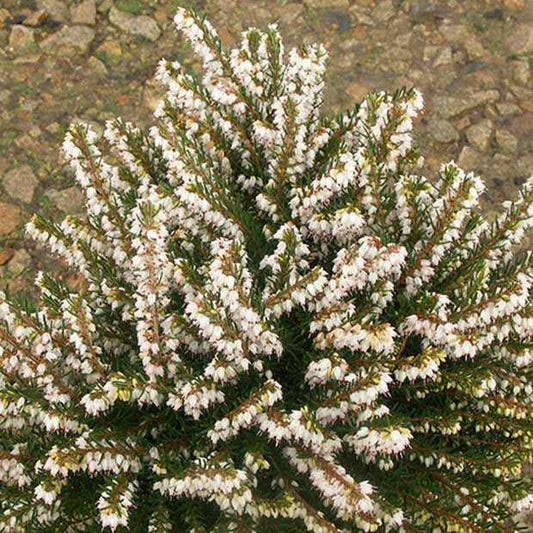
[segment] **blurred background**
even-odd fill
[[[430,176],[443,162],[454,158],[463,168],[481,173],[488,185],[484,208],[491,213],[497,204],[511,196],[532,170],[533,103],[529,67],[533,46],[533,0],[127,0],[0,0],[0,281],[15,292],[27,287],[37,270],[46,266],[46,255],[23,237],[23,225],[35,211],[56,219],[81,210],[82,201],[59,149],[67,125],[76,120],[89,121],[99,131],[106,120],[118,115],[144,126],[150,124],[152,111],[161,93],[153,78],[158,60],[163,56],[193,66],[195,60],[174,30],[171,19],[178,5],[192,7],[208,16],[227,45],[237,44],[240,32],[251,25],[265,28],[269,22],[278,22],[287,46],[320,41],[330,49],[326,109],[335,110],[351,106],[371,90],[393,90],[404,85],[421,88],[426,100],[426,110],[416,126],[416,138],[426,158],[424,171]]]

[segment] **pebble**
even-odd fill
[[[427,62],[433,60],[437,54],[441,47],[433,45],[428,45],[430,46],[425,46],[423,50],[423,61]]]
[[[6,173],[2,180],[2,185],[11,198],[21,201],[25,203],[29,203],[33,200],[34,192],[38,184],[38,181],[29,165],[22,165],[11,170]]]
[[[100,0],[100,1],[97,7],[97,11],[104,14],[108,13],[110,9],[113,5],[113,0]]]
[[[455,44],[461,44],[471,36],[471,32],[468,27],[462,24],[450,24],[445,22],[439,26],[439,33],[448,41]]]
[[[484,56],[485,52],[484,48],[480,40],[475,37],[471,35],[469,38],[464,41],[463,45],[467,55],[468,59],[471,61],[482,58]]]
[[[503,5],[508,8],[518,10],[522,10],[524,7],[524,0],[503,0]]]
[[[368,26],[374,26],[375,22],[373,18],[369,15],[368,9],[362,8],[356,4],[355,4],[350,7],[350,13],[357,19],[358,23]]]
[[[437,96],[434,100],[434,107],[438,114],[445,118],[451,118],[489,103],[493,103],[498,101],[500,96],[498,90],[486,90],[477,92],[469,96],[462,98],[447,96]]]
[[[10,261],[13,256],[15,252],[15,250],[11,248],[3,248],[0,252],[0,266],[2,266],[6,264]]]
[[[71,19],[74,24],[82,24],[92,26],[96,25],[96,5],[95,0],[84,0],[81,4],[71,7]]]
[[[492,135],[493,127],[493,123],[488,119],[484,119],[479,122],[469,127],[466,131],[466,136],[469,143],[476,148],[481,151],[485,151],[488,147]]]
[[[451,64],[453,60],[452,55],[452,49],[449,47],[442,47],[436,58],[435,57],[434,65],[437,66],[447,65]]]
[[[97,75],[105,75],[109,72],[105,64],[94,56],[91,56],[87,61],[87,66],[91,71],[92,72]]]
[[[55,122],[50,123],[45,129],[49,132],[53,134],[57,134],[60,130],[60,125],[59,123],[54,121]]]
[[[321,9],[326,8],[331,9],[348,8],[350,4],[349,5],[349,0],[303,0],[304,5],[309,8],[317,9]]]
[[[69,15],[68,3],[63,0],[36,0],[37,9],[47,12],[51,17],[57,21],[62,22],[67,22]]]
[[[531,174],[531,170],[533,167],[533,153],[529,153],[518,159],[517,164],[518,169],[524,174],[528,176]]]
[[[22,222],[20,209],[18,206],[5,202],[0,202],[0,237],[8,234],[15,230],[20,224]]]
[[[46,191],[46,195],[57,209],[67,214],[78,214],[83,212],[84,200],[83,195],[78,187],[73,186],[66,189],[60,190],[50,189]]]
[[[428,22],[438,17],[440,13],[439,7],[439,3],[435,0],[416,0],[411,3],[408,13],[410,20],[415,24]]]
[[[369,88],[365,85],[361,83],[357,82],[353,82],[346,88],[346,92],[351,98],[355,102],[359,102],[363,100],[370,92]]]
[[[512,70],[513,78],[518,82],[525,85],[529,84],[530,76],[530,70],[529,65],[527,60],[521,59],[523,60],[513,61],[512,66]]]
[[[372,12],[372,17],[380,22],[385,22],[392,18],[395,14],[395,10],[391,0],[381,0]]]
[[[151,80],[144,85],[142,96],[144,105],[153,113],[157,108],[157,107],[163,96],[162,91],[158,84]]]
[[[32,47],[36,44],[34,30],[25,26],[17,24],[12,26],[9,38],[9,46],[12,51],[17,54],[25,54],[32,51]]]
[[[533,52],[533,25],[529,23],[522,23],[515,28],[507,40],[507,46],[512,53],[519,55],[525,55]]]
[[[65,54],[69,56],[86,53],[95,37],[95,31],[88,26],[65,26],[42,42],[40,47],[54,54]]]
[[[519,115],[521,113],[521,109],[517,104],[504,102],[502,103],[496,103],[496,109],[500,115],[506,117]]]
[[[24,26],[36,27],[40,27],[48,18],[48,12],[44,10],[38,10],[34,11],[28,15],[23,22]]]
[[[408,47],[413,36],[412,32],[407,32],[409,33],[402,34],[398,36],[395,40],[395,44],[396,44],[401,47]]]
[[[481,154],[469,146],[464,146],[460,153],[458,160],[458,165],[462,168],[470,171],[479,168],[481,159]]]
[[[448,120],[442,119],[434,118],[436,119],[430,119],[428,123],[427,128],[431,136],[437,141],[443,143],[448,143],[457,142],[459,139],[459,135],[456,129]]]
[[[151,41],[155,41],[161,36],[161,30],[155,20],[147,16],[135,16],[119,10],[113,6],[109,12],[109,19],[111,23],[120,29],[132,35],[138,35]]]
[[[106,58],[105,61],[108,59],[112,60],[121,56],[122,54],[122,48],[120,42],[112,38],[108,38],[102,42],[95,52],[99,53],[104,54]]]
[[[507,152],[512,153],[516,151],[518,144],[518,139],[507,130],[500,129],[496,131],[495,138],[496,142],[500,148]]]
[[[29,266],[31,262],[31,257],[23,247],[22,249],[16,250],[13,255],[7,266],[7,270],[11,276],[18,276],[24,272]]]

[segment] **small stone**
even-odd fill
[[[524,0],[503,0],[503,5],[508,8],[518,10],[522,10],[524,7]]]
[[[162,98],[161,88],[160,88],[159,84],[149,80],[144,87],[143,92],[143,103],[150,111],[154,112]]]
[[[116,97],[116,103],[122,106],[124,106],[130,104],[131,100],[131,96],[127,94],[121,94]]]
[[[43,10],[38,10],[33,12],[24,20],[23,25],[33,27],[38,27],[42,25],[47,19],[48,15],[47,11]]]
[[[350,14],[357,20],[358,24],[368,26],[375,26],[375,22],[373,18],[369,14],[369,10],[365,7],[361,7],[355,4],[350,7]]]
[[[450,47],[442,47],[436,58],[434,62],[434,66],[438,66],[451,64],[452,62],[452,51]]]
[[[48,133],[57,134],[60,130],[60,124],[56,121],[51,123],[46,127],[46,131],[50,132]]]
[[[97,10],[100,13],[104,14],[108,13],[110,9],[113,5],[113,0],[101,0],[98,5]]]
[[[15,252],[7,267],[8,272],[13,276],[17,276],[21,274],[27,269],[31,262],[31,257],[25,249],[20,249],[15,251]]]
[[[18,24],[12,26],[9,38],[9,47],[14,53],[21,54],[28,53],[36,43],[33,29]]]
[[[412,32],[407,33],[398,35],[395,39],[395,44],[399,45],[397,46],[405,47],[409,46],[411,40],[413,35]]]
[[[439,31],[446,40],[455,44],[463,44],[467,40],[472,37],[472,33],[469,27],[465,25],[459,24],[449,24],[445,22],[439,26]]]
[[[0,236],[7,235],[13,231],[20,225],[21,221],[21,214],[20,209],[18,206],[4,202],[0,202]]]
[[[499,114],[504,117],[520,115],[521,111],[519,106],[513,103],[504,102],[502,103],[497,103],[496,108]]]
[[[468,116],[464,116],[454,122],[456,128],[460,131],[465,129],[469,126],[471,125],[471,121],[469,117]]]
[[[46,194],[56,208],[68,214],[82,213],[84,202],[82,193],[78,187],[71,187],[63,190],[57,190],[51,189],[46,192]]]
[[[117,41],[111,38],[106,38],[102,43],[97,49],[96,52],[99,54],[103,54],[103,58],[105,62],[112,60],[121,56],[122,54],[122,48],[120,42]]]
[[[51,17],[57,21],[62,22],[66,22],[69,16],[68,3],[63,0],[37,0],[36,3],[38,9],[47,12]]]
[[[333,26],[335,30],[341,33],[345,33],[349,30],[351,26],[352,20],[345,12],[334,10],[327,10],[323,15],[322,19],[327,26]]]
[[[71,7],[71,16],[73,24],[83,24],[93,26],[96,24],[96,5],[95,0],[84,0],[81,4]]]
[[[469,146],[464,146],[460,153],[458,160],[458,165],[466,170],[474,170],[480,167],[480,162],[481,154]]]
[[[394,16],[395,10],[391,0],[382,0],[374,9],[372,12],[372,17],[380,22],[385,22]]]
[[[87,61],[87,65],[90,70],[95,74],[100,75],[105,75],[108,73],[106,65],[101,61],[92,55]]]
[[[365,98],[369,93],[369,88],[365,85],[357,82],[353,82],[346,88],[346,92],[355,102],[359,102]]]
[[[443,143],[448,143],[457,142],[459,139],[459,135],[456,129],[449,121],[442,119],[431,119],[428,124],[427,127],[430,134],[436,141]]]
[[[518,159],[517,164],[519,171],[528,176],[531,174],[531,170],[533,167],[533,153],[530,153],[525,155]]]
[[[331,9],[340,8],[349,8],[349,0],[303,0],[304,5],[309,8],[318,9],[327,8]]]
[[[530,70],[529,65],[527,60],[523,59],[512,62],[512,68],[513,78],[518,82],[525,85],[529,84],[530,74]]]
[[[445,39],[454,44],[463,47],[469,60],[472,61],[481,58],[486,53],[480,40],[472,33],[471,28],[465,25],[457,24],[444,24],[439,27],[439,31]]]
[[[416,0],[411,3],[409,10],[409,17],[412,22],[416,24],[418,23],[422,23],[433,20],[440,14],[438,9],[439,5],[437,1],[433,0]]]
[[[161,24],[165,24],[168,20],[168,13],[167,8],[166,10],[164,6],[162,6],[158,8],[152,13],[154,19],[157,22]],[[285,16],[284,17],[284,21],[286,21]],[[301,10],[301,6],[297,6],[300,8]]]
[[[0,90],[0,104],[5,105],[7,105],[11,99],[11,92],[6,89],[2,90]]]
[[[55,53],[61,52],[62,54],[71,55],[82,54],[87,52],[91,43],[95,36],[95,31],[85,26],[65,26],[46,39],[41,43],[41,47],[45,50]]]
[[[519,55],[524,55],[533,52],[533,25],[525,23],[518,25],[507,40],[507,46],[512,53]]]
[[[0,266],[2,266],[6,264],[10,261],[13,256],[15,252],[15,250],[11,248],[5,248],[1,250],[0,251]]]
[[[430,45],[424,47],[422,57],[424,62],[427,62],[433,60],[436,56],[441,47],[438,46]]]
[[[510,86],[511,93],[517,97],[517,103],[524,111],[533,112],[533,91],[523,87],[515,86]]]
[[[488,147],[491,136],[492,136],[493,126],[492,122],[488,119],[484,119],[479,122],[469,127],[466,131],[466,136],[469,143],[473,146],[481,151],[485,151]]]
[[[109,21],[120,29],[132,35],[138,35],[151,41],[155,41],[161,36],[161,30],[155,20],[147,16],[135,16],[112,7],[109,13]]]
[[[463,98],[459,98],[447,96],[439,96],[434,99],[434,107],[439,115],[444,118],[451,118],[489,103],[494,103],[498,101],[500,96],[498,90],[488,90],[477,92],[469,96]]]
[[[35,138],[41,137],[40,136],[42,132],[41,129],[37,126],[33,126],[35,127],[30,128],[28,134],[29,132],[30,137]]]
[[[471,61],[478,59],[484,56],[485,51],[481,42],[475,37],[471,35],[469,38],[464,41],[463,45],[467,55],[468,59]]]
[[[2,184],[7,193],[14,199],[20,200],[25,203],[29,203],[32,201],[35,189],[38,185],[38,181],[29,165],[23,165],[7,172],[2,181]]]
[[[497,130],[495,136],[496,141],[498,145],[502,149],[507,152],[514,153],[516,150],[518,145],[518,141],[516,137],[506,130]]]

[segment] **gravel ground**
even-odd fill
[[[22,225],[36,211],[58,218],[80,210],[81,200],[58,149],[67,125],[78,118],[90,122],[98,129],[109,118],[119,115],[142,125],[150,124],[151,114],[160,92],[153,79],[156,62],[163,56],[186,62],[192,60],[172,25],[171,17],[178,5],[189,5],[208,15],[227,44],[234,44],[242,30],[251,25],[265,27],[268,22],[278,22],[288,45],[320,40],[330,49],[327,106],[331,111],[352,105],[373,89],[393,90],[403,85],[419,87],[425,95],[428,106],[417,127],[417,137],[426,158],[427,173],[435,172],[440,163],[453,158],[468,170],[478,171],[487,179],[486,210],[511,195],[532,169],[531,137],[533,108],[529,61],[533,48],[533,0],[262,0],[82,0],[0,0],[0,278],[19,291],[46,261],[42,253],[23,237]]]
[[[180,0],[0,0],[0,279],[14,292],[25,288],[38,269],[54,265],[33,244],[24,239],[22,226],[35,211],[57,219],[81,209],[81,199],[58,148],[68,124],[79,119],[91,122],[98,130],[106,120],[118,115],[142,125],[150,124],[151,114],[160,92],[153,78],[156,63],[162,56],[190,63],[186,48],[173,30],[171,19],[178,5],[188,5],[206,14],[219,30],[226,44],[235,44],[241,31],[251,25],[264,27],[270,22],[278,22],[288,45],[321,41],[330,49],[327,108],[334,111],[352,105],[373,89],[393,90],[401,86],[416,86],[424,92],[427,104],[424,116],[419,121],[416,136],[426,158],[426,172],[431,175],[443,161],[454,159],[466,169],[478,171],[489,184],[484,208],[489,212],[504,199],[510,197],[532,170],[533,101],[530,80],[530,61],[533,50],[533,0]]]

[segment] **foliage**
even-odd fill
[[[304,46],[286,53],[276,27],[244,32],[240,47],[226,52],[210,24],[191,12],[180,10],[174,20],[204,64],[201,79],[164,60],[157,73],[169,91],[156,113],[157,125],[145,133],[118,119],[108,123],[102,141],[87,125],[73,125],[63,146],[86,197],[87,216],[56,224],[36,216],[28,226],[29,234],[67,262],[84,281],[77,292],[46,272],[39,275],[40,303],[2,297],[0,309],[0,531],[100,531],[104,529],[158,532],[309,531],[503,532],[512,530],[508,518],[531,503],[520,467],[531,455],[531,254],[516,252],[533,220],[531,179],[493,222],[486,222],[477,206],[484,187],[480,179],[449,162],[432,182],[415,173],[420,159],[411,142],[412,122],[423,103],[416,90],[372,94],[349,111],[332,118],[320,114],[326,53],[322,46]]]

